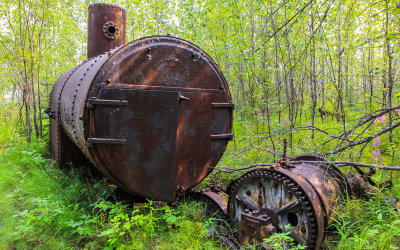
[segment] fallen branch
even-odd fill
[[[364,125],[369,122],[371,122],[372,123],[367,126],[367,128],[371,125],[372,125],[374,120],[389,112],[391,112],[395,110],[400,109],[400,105],[396,106],[394,106],[389,108],[376,111],[373,112],[365,115],[359,118],[357,124],[355,124],[352,128],[337,136],[337,137],[341,138],[345,138],[350,135],[353,134],[356,129]],[[333,140],[336,137],[332,137],[332,138],[322,144],[326,144]],[[363,134],[365,130],[357,136],[356,139]]]
[[[216,170],[220,172],[229,173],[231,173],[237,171],[247,170],[249,169],[258,167],[263,166],[272,166],[277,164],[275,163],[256,163],[258,164],[254,164],[241,168],[233,168],[225,167],[217,168]]]
[[[331,164],[340,167],[348,166],[369,168],[374,170],[378,169],[385,170],[400,170],[400,167],[395,167],[382,165],[372,164],[363,163],[347,161],[289,161],[290,164],[300,164],[304,163],[317,164]],[[246,170],[258,167],[268,167],[275,166],[278,164],[276,163],[258,163],[256,164],[248,165],[248,166],[240,168],[221,167],[217,169],[216,170],[220,172],[229,173]]]
[[[384,129],[380,131],[379,132],[367,137],[360,141],[348,144],[348,145],[338,149],[332,152],[326,153],[323,155],[336,154],[347,149],[348,148],[362,144],[366,143],[379,136],[387,132],[388,132],[397,127],[400,126],[400,122],[397,122],[391,126]]]
[[[400,167],[395,167],[382,165],[372,164],[361,163],[357,162],[345,161],[290,161],[291,165],[292,164],[311,163],[330,164],[336,165],[340,167],[341,166],[351,166],[364,167],[376,169],[389,170],[400,170]]]

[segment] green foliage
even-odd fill
[[[295,243],[293,238],[289,236],[290,232],[290,226],[286,224],[285,231],[287,232],[277,233],[273,234],[271,237],[267,238],[264,239],[264,242],[273,249],[280,250],[291,250],[306,249],[307,247],[300,244]]]
[[[149,248],[159,246],[163,248],[163,245],[173,244],[179,248],[185,248],[191,245],[195,248],[212,244],[206,238],[211,218],[205,221],[193,220],[178,210],[173,209],[168,206],[157,207],[152,201],[137,208],[129,209],[125,206],[119,203],[115,204],[105,201],[103,201],[96,205],[102,215],[98,215],[103,218],[103,222],[111,226],[98,235],[107,239],[106,245],[111,248],[125,249],[126,248]],[[179,239],[174,243],[173,238]]]
[[[228,81],[235,106],[234,140],[229,146],[218,167],[227,171],[259,162],[276,162],[283,151],[283,138],[289,138],[288,156],[330,152],[346,142],[361,139],[374,134],[399,120],[399,112],[395,111],[385,120],[358,128],[343,139],[333,138],[358,123],[361,114],[398,104],[400,88],[397,83],[399,68],[398,18],[400,9],[395,1],[384,1],[373,3],[366,1],[314,1],[302,11],[297,12],[310,1],[256,1],[240,0],[218,1],[214,0],[200,1],[184,0],[172,1],[104,0],[122,6],[127,10],[127,42],[145,36],[170,34],[193,42],[209,54],[218,64]],[[133,207],[106,201],[113,188],[102,180],[92,180],[80,165],[68,171],[58,170],[48,158],[47,139],[47,115],[43,112],[48,106],[50,89],[58,77],[86,58],[86,25],[88,4],[98,1],[5,0],[0,3],[1,42],[0,97],[0,151],[4,156],[0,163],[0,248],[154,248],[173,249],[218,248],[220,244],[207,237],[216,220],[201,217],[199,203],[184,203],[175,208],[156,203]],[[333,227],[340,233],[327,243],[330,247],[347,248],[390,248],[399,246],[399,217],[381,193],[370,201],[350,200],[340,210]],[[395,166],[400,160],[400,131],[396,130],[379,136],[380,144],[375,146],[374,141],[347,149],[340,154],[328,156],[329,160],[351,160]],[[31,119],[43,119],[43,139],[30,144],[24,144],[29,127],[26,111]],[[400,197],[400,174],[379,171],[373,178],[379,183],[392,178],[394,187],[386,192],[395,197]],[[213,181],[224,187],[243,172],[239,171],[229,174],[216,171],[200,185]],[[282,233],[265,240],[274,248],[296,247],[286,233]],[[317,110],[321,108],[331,114],[322,118]],[[338,119],[339,110],[344,115],[345,121]]]
[[[1,160],[0,196],[2,200],[0,204],[1,221],[0,226],[0,245],[4,247],[11,246],[20,248],[40,246],[55,247],[61,248],[63,246],[68,245],[68,241],[75,236],[73,231],[69,230],[68,223],[89,214],[92,210],[90,204],[104,195],[104,191],[108,189],[106,185],[100,182],[96,185],[91,186],[90,183],[80,180],[75,172],[71,172],[67,175],[54,167],[52,161],[43,156],[47,151],[46,143],[20,145],[12,148],[7,151],[5,158]]]
[[[215,247],[214,239],[208,239],[208,233],[213,223],[214,218],[203,218],[196,202],[181,204],[176,208],[172,208],[161,203],[152,202],[134,207],[129,207],[121,203],[112,203],[103,199],[111,193],[112,189],[103,180],[89,181],[85,180],[86,173],[77,171],[73,169],[63,172],[53,166],[53,162],[45,157],[47,150],[44,143],[19,145],[9,149],[0,164],[0,197],[2,201],[0,205],[0,248],[14,247],[19,248],[97,248],[119,249],[178,248],[192,249]]]
[[[334,246],[341,249],[397,249],[400,244],[400,215],[399,210],[385,194],[378,192],[374,197],[369,200],[363,200],[351,199],[346,202],[345,205],[341,206],[337,212],[337,216],[333,223],[332,228],[338,235],[329,239],[330,247]]]

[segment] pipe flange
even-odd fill
[[[103,35],[108,39],[113,40],[117,39],[120,33],[120,29],[118,25],[115,22],[111,21],[107,21],[103,26]]]

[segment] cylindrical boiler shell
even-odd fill
[[[103,174],[120,187],[130,193],[157,200],[173,201],[178,192],[190,189],[206,177],[218,162],[224,151],[231,134],[233,105],[226,80],[212,59],[200,49],[187,41],[168,36],[166,37],[149,37],[138,40],[99,56],[90,59],[68,73],[57,82],[54,91],[59,91],[58,109],[62,126],[70,138]]]

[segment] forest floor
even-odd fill
[[[228,248],[219,240],[208,236],[215,219],[203,217],[201,204],[196,202],[180,203],[173,207],[168,206],[164,203],[154,202],[129,206],[120,202],[111,202],[106,200],[115,187],[103,179],[92,178],[88,170],[75,168],[63,171],[57,168],[54,162],[50,159],[47,139],[39,142],[28,144],[20,142],[4,150],[4,155],[0,163],[0,248],[11,249],[17,248],[60,249],[79,248],[96,249],[100,248],[109,249],[121,248],[128,249],[207,249]],[[373,178],[379,183],[387,179],[393,179],[394,187],[390,190],[377,190],[376,194],[369,200],[348,199],[340,208],[325,240],[323,247],[327,249],[398,249],[400,245],[400,213],[384,196],[389,194],[395,197],[400,197],[399,175],[395,172],[379,171]],[[257,129],[262,130],[263,122],[250,124],[247,119],[238,118],[234,124],[236,140],[230,143],[227,152],[219,164],[219,170],[224,166],[237,167],[244,166],[249,162],[254,163],[267,160],[271,162],[273,158],[268,158],[254,146],[246,147],[251,138],[258,138]],[[212,181],[217,182],[224,188],[231,181],[243,173],[239,171],[232,174],[228,174],[217,171],[215,175],[208,176],[199,186],[203,187]],[[285,234],[277,234],[267,242],[276,249],[296,249],[302,247],[296,246]],[[275,124],[275,127],[283,131],[286,125]],[[295,148],[294,155],[308,150]],[[239,148],[247,153],[237,154]],[[297,140],[303,136],[298,132]]]

